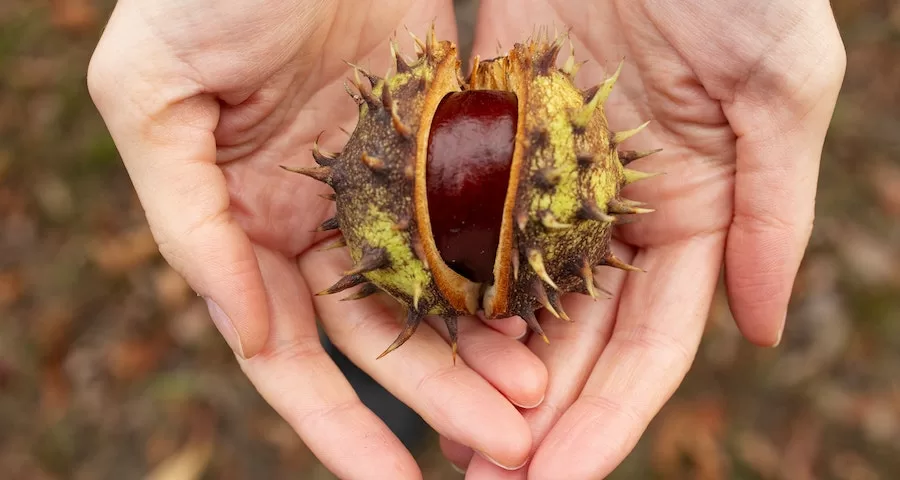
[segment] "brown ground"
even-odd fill
[[[235,365],[195,295],[159,258],[114,147],[85,91],[84,69],[111,1],[96,0],[4,1],[0,3],[0,471],[5,479],[134,478],[162,465],[181,473],[168,479],[189,479],[193,468],[211,478],[331,478],[279,418],[260,399]],[[737,335],[723,298],[717,300],[694,370],[614,478],[785,479],[886,479],[900,476],[900,154],[900,4],[886,0],[834,0],[849,55],[848,73],[824,152],[816,229],[798,282],[783,346],[775,350],[750,349]],[[457,478],[432,447],[420,458],[429,478]]]

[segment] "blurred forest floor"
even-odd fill
[[[0,1],[0,471],[5,479],[138,478],[150,471],[205,472],[203,478],[331,478],[280,418],[255,393],[210,323],[203,304],[160,258],[114,146],[86,93],[84,70],[112,2],[108,0]],[[613,478],[718,479],[900,479],[900,122],[900,3],[883,0],[834,0],[834,5],[849,54],[847,75],[824,151],[815,231],[798,280],[784,340],[779,349],[753,349],[738,336],[723,296],[717,298],[697,360],[684,384]],[[419,456],[428,479],[457,478],[432,443]]]

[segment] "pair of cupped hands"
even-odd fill
[[[402,312],[395,303],[375,296],[351,302],[312,294],[328,287],[351,265],[346,250],[315,251],[326,235],[313,230],[333,213],[334,203],[320,197],[328,187],[277,167],[311,165],[310,148],[322,130],[321,148],[338,150],[355,124],[358,109],[342,85],[352,73],[345,60],[383,74],[391,63],[389,41],[395,35],[407,57],[415,54],[406,28],[423,37],[433,22],[439,39],[457,41],[451,1],[223,0],[156,1],[119,0],[87,71],[89,88],[121,154],[163,256],[208,303],[212,319],[256,388],[339,478],[421,478],[414,459],[381,420],[365,407],[320,344],[316,316],[332,340],[350,359],[418,413],[439,433],[445,457],[472,478],[586,479],[604,477],[622,461],[688,370],[699,344],[713,293],[723,267],[729,302],[739,330],[753,345],[778,345],[794,278],[811,232],[820,152],[846,66],[843,46],[827,0],[645,0],[551,1],[482,0],[478,16],[473,53],[489,59],[542,28],[568,31],[580,62],[579,86],[590,87],[612,74],[621,59],[626,61],[605,109],[613,130],[626,130],[651,119],[650,127],[628,141],[630,150],[664,149],[632,164],[632,168],[666,174],[628,187],[627,197],[646,202],[657,211],[619,229],[614,252],[648,273],[627,273],[609,268],[599,277],[612,300],[570,295],[563,302],[573,324],[544,315],[542,323],[550,344],[536,337],[520,341],[527,330],[520,318],[486,323],[475,318],[461,319],[459,360],[455,364],[441,323],[424,324],[408,343],[382,359],[375,359],[401,329]]]

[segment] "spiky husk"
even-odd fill
[[[333,186],[337,216],[323,224],[322,229],[340,229],[344,237],[336,246],[346,245],[356,266],[322,294],[332,294],[361,284],[360,298],[381,289],[406,306],[408,314],[403,331],[382,356],[403,344],[427,314],[445,318],[456,358],[456,317],[483,309],[486,318],[522,317],[537,334],[544,336],[534,311],[543,307],[559,318],[568,319],[559,300],[564,293],[575,292],[595,296],[594,267],[605,265],[634,271],[610,252],[610,238],[618,215],[651,212],[618,195],[623,186],[649,176],[624,167],[627,163],[655,152],[617,152],[617,145],[647,125],[616,134],[608,129],[603,104],[617,80],[621,67],[600,85],[581,92],[573,83],[577,65],[571,57],[561,69],[555,63],[566,36],[550,39],[543,35],[517,45],[505,56],[476,62],[471,75],[463,82],[456,47],[451,42],[435,40],[433,27],[424,43],[416,39],[418,57],[407,65],[392,42],[396,71],[383,79],[354,66],[356,92],[347,90],[359,105],[359,120],[343,151],[332,156],[314,149],[313,155],[319,167],[294,170]],[[430,122],[442,98],[448,93],[470,89],[489,89],[515,92],[519,111],[513,159],[492,285],[484,286],[471,282],[449,268],[440,257],[431,233],[425,185],[425,170]],[[368,87],[361,83],[361,76],[368,80]]]

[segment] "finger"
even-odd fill
[[[560,20],[552,2],[521,2],[514,8],[509,8],[512,4],[505,0],[481,0],[479,3],[472,49],[472,57],[479,56],[482,60],[505,54],[516,43],[534,34],[534,18],[540,18],[540,25],[553,27],[567,24]],[[593,8],[592,4],[584,7]]]
[[[797,45],[808,46],[809,51],[770,52],[761,66],[753,70],[758,74],[748,78],[732,103],[723,105],[723,109],[738,137],[734,220],[729,231],[726,259],[726,282],[731,307],[738,325],[745,337],[758,345],[771,346],[779,343],[794,281],[811,233],[819,165],[824,140],[844,74],[845,54],[827,2],[814,2],[815,6],[804,15],[804,22],[814,18],[817,25],[796,30],[808,33],[808,38],[782,42],[782,49]]]
[[[118,30],[126,27],[121,15],[129,15],[127,8],[117,8],[91,62],[88,79],[91,94],[112,135],[130,176],[162,255],[210,305],[210,313],[225,338],[238,355],[249,358],[259,352],[268,335],[268,309],[257,262],[247,236],[229,215],[229,198],[223,174],[215,164],[216,146],[213,133],[218,117],[218,104],[214,98],[202,94],[202,89],[181,72],[177,59],[169,59],[151,34],[133,26],[127,36]],[[129,51],[129,55],[118,55],[119,50]],[[110,38],[126,39],[112,44]],[[140,64],[127,61],[140,58]]]
[[[552,427],[577,398],[608,341],[612,332],[622,287],[627,275],[646,275],[651,273],[629,273],[610,268],[602,268],[597,271],[596,279],[599,287],[611,293],[613,298],[602,297],[595,300],[580,294],[567,295],[563,299],[563,307],[573,321],[569,323],[555,318],[547,312],[541,312],[541,323],[550,341],[549,345],[539,338],[532,338],[528,345],[546,365],[550,378],[545,399],[540,406],[522,412],[531,429],[534,445],[538,447]],[[528,471],[528,465],[517,471],[517,476],[499,469],[487,461],[476,456],[469,465],[468,474],[470,479],[514,478],[525,479]],[[614,248],[616,256],[626,262],[632,262],[634,254],[629,248],[616,244]]]
[[[530,465],[528,478],[604,478],[627,456],[652,418],[676,389],[690,365],[700,340],[717,279],[724,245],[724,235],[712,234],[641,252],[633,261],[648,271],[644,274],[629,275],[625,282],[614,331],[579,397],[552,428],[535,453]]]
[[[382,358],[376,359],[401,331],[400,319],[406,318],[401,305],[389,297],[377,295],[354,301],[340,301],[341,294],[314,297],[314,304],[329,338],[346,356],[396,397],[408,405],[439,433],[492,457],[501,464],[513,467],[523,463],[532,445],[527,425],[515,407],[487,381],[460,359],[453,365],[450,346],[428,325],[421,325],[410,339],[399,348]],[[329,288],[351,266],[349,256],[343,249],[305,254],[300,259],[301,272],[315,292]]]
[[[455,469],[460,472],[465,472],[470,462],[473,457],[474,453],[471,449],[451,440],[450,440],[443,436],[439,436],[439,443],[442,453]]]
[[[481,319],[486,325],[507,336],[516,339],[520,339],[528,333],[528,328],[524,321],[519,316],[515,316],[499,319]]]
[[[318,335],[307,287],[297,272],[295,264],[279,254],[258,247],[257,253],[266,284],[273,316],[271,338],[262,352],[252,359],[241,361],[241,367],[267,402],[286,420],[323,464],[340,478],[419,479],[421,475],[415,461],[400,441],[378,417],[363,405],[351,386],[323,348]]]
[[[466,365],[480,375],[517,406],[524,408],[532,408],[540,404],[544,397],[547,383],[547,369],[537,356],[522,343],[486,326],[475,317],[459,317],[458,322],[458,346],[459,356],[465,361]],[[437,318],[430,318],[425,321],[448,343],[449,336],[442,320]]]

